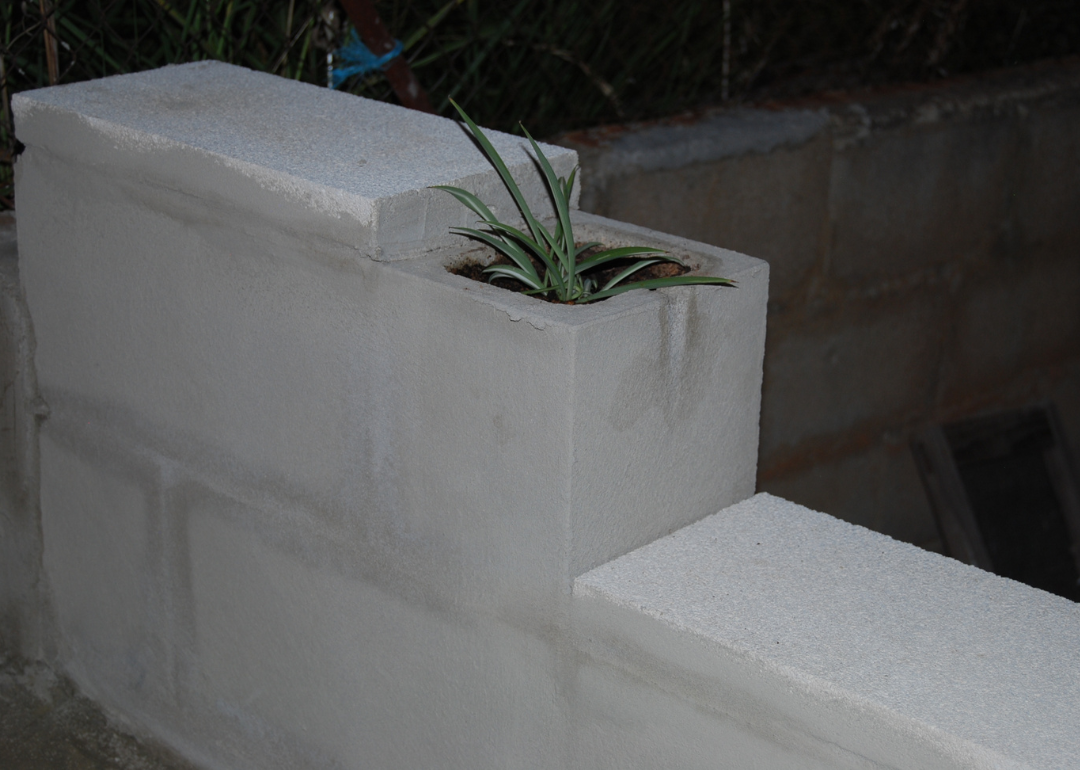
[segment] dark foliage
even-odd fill
[[[538,135],[603,123],[654,117],[708,105],[797,96],[815,91],[934,79],[1080,53],[1080,3],[1072,0],[629,0],[385,0],[375,3],[385,23],[406,45],[405,55],[440,112],[450,115],[449,97],[461,103],[482,125],[513,131],[522,122]],[[349,28],[334,0],[9,0],[0,4],[0,87],[4,109],[0,125],[0,204],[11,205],[10,162],[15,146],[8,106],[12,92],[207,58],[219,59],[321,85],[327,82],[328,54],[342,42]],[[394,99],[382,76],[348,80],[345,89],[373,98]]]

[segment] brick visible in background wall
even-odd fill
[[[771,326],[767,337],[762,415],[761,472],[768,472],[770,455],[781,454],[803,443],[829,438],[846,431],[886,425],[924,408],[931,402],[944,316],[932,296],[925,296],[876,308],[851,305],[827,320],[774,332]]]
[[[768,154],[750,153],[690,167],[627,176],[609,182],[599,214],[736,250],[751,249],[757,257],[770,261],[770,293],[776,296],[801,284],[817,259],[821,230],[825,220],[832,147],[828,136],[823,134],[799,147],[781,147]]]
[[[1075,249],[1080,240],[1080,107],[1068,109],[1035,109],[1026,117],[1021,172],[1018,176],[1012,212],[1028,255],[1070,252],[1073,258],[1080,258]]]
[[[894,277],[935,264],[956,260],[983,251],[998,239],[1004,221],[1006,184],[1017,152],[1018,139],[1014,127],[1006,122],[995,125],[968,125],[952,122],[874,133],[872,141],[849,147],[835,155],[830,198],[832,233],[831,274],[846,281],[873,280]]]

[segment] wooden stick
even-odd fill
[[[357,31],[363,43],[377,56],[383,56],[394,48],[394,39],[381,20],[371,0],[341,0],[341,4]],[[426,93],[404,58],[399,55],[392,60],[385,72],[387,78],[403,106],[429,113],[435,113]]]
[[[39,0],[39,6],[45,25],[44,36],[47,70],[50,85],[56,85],[59,77],[58,51],[54,10],[51,0]]]

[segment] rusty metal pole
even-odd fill
[[[375,56],[381,56],[390,52],[394,47],[394,39],[381,20],[371,0],[340,0],[341,4],[364,44]],[[430,113],[435,113],[426,93],[404,58],[399,55],[392,60],[385,71],[386,76],[402,105],[417,110]]]

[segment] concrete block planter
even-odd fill
[[[768,270],[758,259],[579,213],[580,238],[661,246],[705,272],[735,279],[739,288],[692,287],[625,294],[589,307],[559,307],[447,273],[474,246],[446,230],[464,222],[461,206],[427,185],[455,184],[496,199],[499,181],[454,123],[211,63],[22,94],[15,102],[18,133],[27,148],[17,167],[21,272],[37,341],[37,379],[50,411],[40,435],[44,570],[55,618],[53,654],[92,695],[206,763],[256,767],[508,767],[508,756],[563,767],[575,672],[567,618],[573,577],[754,493]],[[529,168],[516,138],[500,136],[500,152]],[[549,148],[560,174],[574,165],[573,152]],[[539,182],[526,193],[542,203]]]
[[[768,272],[764,262],[579,212],[578,237],[667,248],[700,270],[737,280],[738,289],[704,287],[632,292],[587,307],[552,305],[450,274],[473,246],[445,231],[464,222],[462,207],[427,185],[454,183],[493,199],[499,181],[456,125],[445,121],[212,63],[22,94],[13,105],[24,152],[17,161],[19,270],[32,327],[15,296],[28,369],[26,478],[34,539],[5,524],[5,535],[42,550],[41,573],[20,584],[41,587],[41,654],[131,727],[151,733],[207,769],[738,767],[1057,768],[1075,756],[1077,606],[796,506],[753,491]],[[517,139],[496,135],[499,151],[522,173],[532,168]],[[560,174],[574,165],[574,153],[549,148]]]

